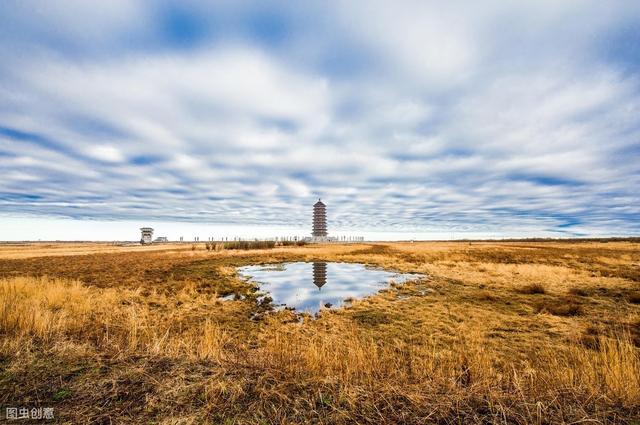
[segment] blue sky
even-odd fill
[[[330,234],[363,234],[376,238],[640,235],[640,4],[636,1],[389,1],[251,2],[114,0],[106,2],[5,0],[0,5],[0,233],[2,239],[136,239],[138,226],[150,224],[169,236],[304,234],[309,232],[311,204],[320,196],[328,205]]]

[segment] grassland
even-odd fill
[[[633,242],[573,242],[463,243],[459,242],[296,246],[259,250],[206,250],[204,246],[117,247],[106,245],[0,246],[0,407],[27,406],[54,406],[57,421],[79,423],[635,423],[640,419],[640,244]],[[424,279],[396,286],[338,310],[323,310],[317,319],[284,310],[275,312],[256,295],[256,287],[236,277],[235,267],[248,264],[314,260],[359,262],[405,272],[423,273]],[[224,302],[221,297],[230,295],[236,299]]]

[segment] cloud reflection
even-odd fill
[[[418,278],[415,274],[400,274],[377,269],[373,269],[361,264],[322,262],[296,262],[283,264],[277,267],[267,265],[247,266],[239,268],[239,273],[243,276],[257,282],[262,290],[269,293],[275,305],[285,305],[294,308],[299,311],[304,311],[315,314],[324,306],[338,307],[342,305],[347,298],[361,298],[375,293],[389,284],[391,280],[399,283]]]

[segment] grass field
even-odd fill
[[[4,406],[55,407],[56,421],[78,423],[540,423],[637,423],[640,417],[640,244],[634,242],[589,242],[449,242],[295,246],[253,250],[206,250],[204,244],[127,247],[95,244],[0,245],[0,416],[5,414]],[[256,287],[236,277],[237,265],[314,260],[366,263],[392,270],[422,273],[425,278],[385,290],[342,309],[322,311],[316,319],[286,310],[274,311],[256,295]],[[233,294],[236,300],[220,299]]]

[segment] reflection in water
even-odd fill
[[[317,286],[319,290],[326,284],[327,280],[327,262],[313,262],[313,283]]]
[[[338,307],[348,298],[358,298],[372,294],[387,286],[391,280],[399,283],[420,277],[412,274],[398,274],[382,270],[368,268],[361,264],[316,262],[314,263],[298,262],[296,263],[282,263],[279,267],[258,265],[239,268],[239,273],[243,276],[251,279],[259,284],[262,291],[268,292],[273,301],[274,305],[284,305],[312,313],[319,311],[322,306],[327,305]]]

